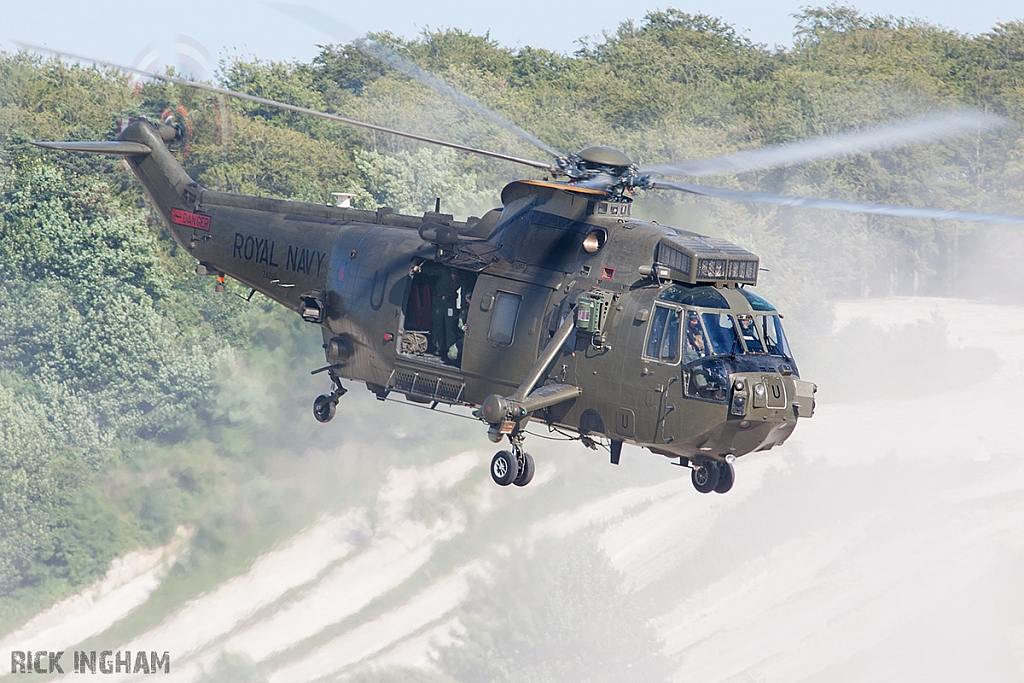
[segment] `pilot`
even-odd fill
[[[696,311],[688,311],[687,318],[684,352],[684,362],[688,363],[698,359],[706,355],[706,344],[703,332],[700,326],[699,315]]]
[[[757,332],[757,328],[752,316],[748,315],[739,315],[738,320],[740,327],[741,334],[746,344],[748,351],[752,353],[763,353],[764,350]]]

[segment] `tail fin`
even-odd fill
[[[176,240],[184,246],[188,244],[192,231],[171,222],[172,210],[177,209],[194,210],[203,190],[188,175],[165,145],[168,136],[173,137],[173,129],[169,126],[139,120],[133,122],[113,141],[85,142],[35,142],[37,146],[58,150],[123,156],[142,185],[147,196],[155,208],[164,218]]]
[[[122,156],[141,155],[148,155],[153,151],[150,147],[141,143],[117,140],[117,141],[79,142],[34,142],[35,145],[44,148],[62,151],[69,151],[100,154],[109,154]]]

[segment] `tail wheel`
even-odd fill
[[[707,461],[697,464],[695,463],[691,471],[691,480],[695,489],[699,492],[704,493],[709,493],[714,491],[719,482],[720,472],[719,463],[715,461]]]
[[[321,423],[329,422],[335,416],[337,405],[337,400],[331,395],[325,394],[317,397],[314,402],[313,407],[313,414],[316,420]]]

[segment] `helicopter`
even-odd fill
[[[215,278],[218,292],[229,277],[289,308],[321,332],[326,365],[311,372],[327,374],[333,388],[313,401],[313,417],[323,424],[334,418],[348,380],[361,383],[381,401],[397,394],[415,404],[460,406],[473,410],[493,444],[508,443],[491,458],[489,472],[496,485],[527,486],[537,467],[524,445],[529,423],[538,422],[593,447],[606,442],[612,464],[619,464],[624,443],[645,448],[691,470],[692,486],[701,493],[727,493],[734,485],[737,458],[783,445],[800,420],[814,416],[816,385],[801,377],[776,307],[754,292],[761,269],[759,256],[729,241],[632,217],[638,190],[670,190],[723,199],[905,217],[1020,224],[1024,217],[767,194],[667,180],[665,174],[695,177],[767,168],[921,142],[1008,125],[1004,118],[967,110],[938,113],[869,130],[686,162],[641,166],[613,147],[595,145],[574,153],[560,152],[387,49],[364,40],[361,49],[496,122],[550,155],[547,161],[526,159],[397,130],[205,84],[33,46],[23,46],[220,94],[531,167],[545,173],[544,179],[519,179],[503,187],[500,207],[462,221],[441,211],[440,199],[420,216],[398,214],[383,206],[376,211],[233,194],[206,189],[189,176],[173,153],[187,144],[188,130],[179,114],[129,121],[111,141],[35,142],[47,149],[121,156],[177,242],[197,260],[196,274]]]

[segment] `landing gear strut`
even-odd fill
[[[348,391],[342,385],[339,377],[331,373],[330,377],[334,385],[334,390],[329,394],[324,394],[317,397],[314,401],[312,410],[314,417],[318,422],[323,423],[329,422],[335,416],[338,400]]]
[[[583,391],[578,387],[560,383],[549,384],[540,386],[555,359],[563,352],[563,346],[575,328],[575,313],[565,319],[516,391],[509,397],[493,394],[485,398],[479,410],[474,411],[474,416],[489,424],[488,437],[493,443],[500,443],[506,435],[511,445],[511,449],[499,451],[491,461],[491,477],[500,487],[512,484],[523,486],[529,484],[535,474],[535,464],[531,455],[523,451],[524,427],[534,412],[578,397]]]

